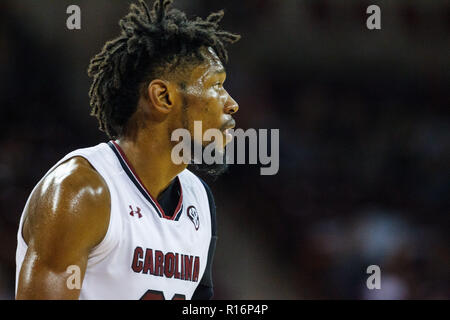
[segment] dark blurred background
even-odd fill
[[[236,118],[240,128],[280,128],[280,170],[276,176],[259,176],[259,166],[233,166],[227,174],[210,184],[215,194],[218,209],[219,239],[214,268],[215,299],[450,299],[449,203],[450,185],[450,138],[449,117],[450,95],[450,2],[445,0],[350,1],[310,0],[288,1],[262,0],[229,1],[205,0],[176,0],[175,5],[194,17],[225,8],[223,28],[241,34],[243,40],[229,48],[227,89],[241,105]],[[106,136],[97,130],[96,120],[89,116],[87,66],[91,57],[100,50],[104,42],[119,34],[118,20],[127,13],[129,1],[91,0],[54,1],[48,0],[2,0],[0,7],[0,299],[14,299],[15,252],[18,221],[27,198],[33,187],[53,164],[72,150],[106,141]],[[82,30],[72,32],[66,28],[66,8],[71,4],[80,5],[82,13]],[[366,28],[366,9],[371,3],[381,6],[382,29],[371,31]],[[366,268],[373,263],[381,268],[381,290],[368,290]]]

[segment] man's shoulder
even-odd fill
[[[211,216],[211,219],[212,233],[214,237],[216,234],[216,205],[213,193],[211,189],[207,183],[201,178],[186,168],[181,174],[182,174],[196,180],[199,186],[205,190],[207,197],[209,207]]]
[[[71,225],[76,226],[89,226],[98,225],[101,230],[108,223],[110,211],[110,197],[108,187],[103,179],[84,157],[75,156],[61,163],[51,170],[38,184],[34,190],[26,207],[24,212],[27,222],[24,226],[24,236],[27,238],[31,237],[33,232],[41,225],[54,225],[53,231],[60,226],[62,230]]]
[[[193,172],[188,169],[184,169],[179,175],[179,177],[182,177],[201,188],[204,188],[209,198],[213,196],[212,192],[208,184],[200,177]]]
[[[89,162],[89,161],[81,156],[74,156],[61,163],[45,176],[38,187],[44,188],[43,192],[56,188],[68,195],[72,193],[83,193],[84,198],[100,198],[108,194],[108,188],[106,183],[102,177]]]
[[[36,187],[36,189],[45,187],[44,191],[51,190],[51,188],[57,188],[64,187],[66,192],[76,192],[81,189],[84,190],[86,195],[92,195],[99,199],[109,191],[106,183],[102,176],[91,163],[90,161],[94,161],[98,158],[105,159],[105,150],[109,149],[107,143],[101,143],[93,146],[78,149],[69,153],[50,169]]]

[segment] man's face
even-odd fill
[[[199,136],[194,136],[194,121],[201,121],[202,127],[201,137],[209,129],[218,129],[222,134],[223,142],[223,146],[231,140],[231,135],[226,130],[235,127],[235,122],[232,116],[239,108],[237,103],[224,88],[224,84],[226,77],[226,73],[223,65],[213,49],[209,48],[202,51],[205,61],[193,69],[182,93],[185,105],[182,111],[183,125],[191,134],[195,143],[201,143],[203,147],[211,142],[198,141]]]
[[[194,165],[196,170],[206,172],[211,175],[218,176],[226,170],[227,166],[225,162],[225,145],[232,140],[232,136],[229,130],[235,127],[235,121],[231,116],[238,111],[238,105],[225,89],[224,84],[226,77],[226,73],[223,65],[213,49],[209,48],[202,51],[204,60],[201,64],[195,67],[189,75],[184,87],[181,91],[183,106],[181,111],[180,109],[182,127],[189,131],[192,139],[192,148],[196,145],[201,145],[202,151],[209,144],[214,143],[216,147],[215,151],[219,152],[219,156],[223,162],[210,165],[201,164]],[[215,129],[219,131],[222,138],[215,142],[207,141],[203,141],[204,133],[210,129]],[[197,134],[195,131],[195,122],[201,121],[201,132],[197,129]]]

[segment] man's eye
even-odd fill
[[[218,89],[222,88],[222,86],[223,86],[221,82],[217,82],[219,83],[214,84],[214,87]]]

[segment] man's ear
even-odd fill
[[[169,84],[163,80],[156,79],[149,84],[147,88],[148,92],[148,96],[151,103],[156,110],[157,111],[166,114],[170,113],[173,107],[173,100],[171,96],[172,94]]]

